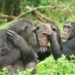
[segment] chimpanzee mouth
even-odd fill
[[[42,45],[39,49],[39,52],[43,53],[47,51],[47,47],[42,47]]]
[[[65,35],[61,35],[61,38],[65,40],[68,39],[69,36]]]

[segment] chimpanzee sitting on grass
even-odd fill
[[[75,29],[75,22],[68,22],[64,24],[63,32],[60,38],[60,32],[57,26],[55,25],[49,25],[49,26],[48,28],[47,24],[43,24],[43,27],[42,26],[42,24],[38,25],[35,30],[36,30],[37,35],[39,38],[40,41],[41,40],[41,37],[43,41],[44,40],[43,44],[44,42],[44,45],[47,45],[47,41],[49,41],[50,41],[51,45],[51,49],[49,50],[53,55],[55,59],[59,59],[57,58],[61,57],[62,54],[65,54],[67,57],[67,59],[70,59],[69,55],[74,54],[75,54],[74,48],[75,50],[75,43],[74,45],[75,41],[75,33],[74,35]],[[61,37],[68,40],[67,41],[67,42],[63,44],[62,45]],[[40,29],[41,26],[43,28]],[[43,54],[39,55],[39,56],[43,56],[41,55]],[[42,52],[44,52],[43,49]],[[47,28],[47,32],[46,30]],[[40,42],[39,40],[39,44]],[[48,37],[48,40],[47,39]],[[41,47],[41,44],[40,45]]]
[[[52,47],[51,51],[55,59],[59,59],[57,58],[61,57],[62,54],[65,54],[68,60],[69,59],[70,61],[70,56],[71,54],[75,54],[75,22],[67,22],[64,24],[63,31],[63,32],[61,36],[62,38],[67,39],[67,42],[62,45],[60,44],[61,40],[59,40],[60,36],[59,33],[58,28],[54,26],[54,28],[52,28],[52,32],[51,32],[49,36],[48,34],[48,40],[49,40],[51,44],[51,49]]]
[[[10,70],[11,74],[19,68],[21,70],[25,70],[23,69],[35,67],[36,63],[35,61],[36,59],[35,54],[33,50],[32,46],[35,46],[37,44],[36,37],[33,31],[32,32],[33,26],[32,22],[29,21],[24,19],[21,19],[19,20],[13,24],[6,30],[1,30],[0,33],[0,69],[3,69],[1,68],[8,66],[6,67]]]
[[[48,42],[47,38],[45,34],[49,35],[51,29],[50,28],[50,24],[40,22],[34,25],[35,26],[33,30],[34,30],[37,40],[38,44],[35,48],[34,46],[34,51],[35,49],[37,56],[38,54],[38,58],[39,60],[43,60],[47,57],[50,56],[51,52],[49,45],[48,47]]]

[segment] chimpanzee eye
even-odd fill
[[[64,26],[64,28],[72,28],[69,26]]]
[[[63,28],[66,28],[65,24]]]
[[[43,35],[48,35],[45,33],[43,33]]]
[[[58,30],[54,28],[51,30],[56,31]]]
[[[68,26],[66,27],[70,28],[72,27]]]
[[[53,29],[53,31],[56,31],[56,29]]]

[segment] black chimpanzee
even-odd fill
[[[41,41],[44,39],[46,41],[42,42],[46,44],[42,45],[44,44],[40,45],[42,44],[39,45],[42,46],[47,45],[47,42],[49,40],[51,44],[51,49],[49,50],[53,55],[55,59],[59,59],[57,58],[61,57],[62,54],[65,54],[67,57],[67,59],[70,59],[69,55],[74,54],[75,54],[75,50],[74,52],[75,47],[74,42],[75,44],[75,34],[74,36],[75,28],[75,22],[68,22],[64,24],[63,32],[60,38],[60,32],[57,26],[55,25],[50,25],[50,27],[47,26],[47,24],[43,24],[43,27],[40,29],[42,29],[40,32],[39,27],[41,27],[42,24],[40,24],[36,27],[36,31],[38,36],[40,39],[38,40],[41,40]],[[67,39],[68,39],[66,43],[62,44],[61,37]],[[48,32],[46,32],[46,31],[47,28],[47,31],[50,31]],[[42,36],[42,40],[41,39],[41,35]],[[43,52],[45,51],[43,50],[41,51]],[[43,54],[39,53],[42,54],[38,56],[40,56]],[[41,31],[42,33],[43,34],[40,33]],[[46,39],[48,38],[48,40]],[[42,50],[38,50],[40,51]]]
[[[36,24],[35,25],[34,29],[33,29],[35,33],[37,38],[38,44],[35,48],[36,52],[38,56],[39,61],[40,60],[43,60],[51,54],[50,47],[49,48],[48,43],[47,36],[45,34],[49,35],[47,34],[49,34],[51,29],[50,28],[50,24],[47,24],[45,23],[40,22]]]
[[[69,56],[69,55],[74,54],[75,54],[75,43],[74,45],[75,41],[75,22],[67,22],[64,24],[63,31],[61,37],[61,38],[66,39],[67,39],[67,43],[66,41],[65,44],[64,43],[63,48],[64,54],[66,54],[68,59],[70,59]]]
[[[57,28],[54,28],[51,30],[52,32],[50,33],[50,35],[48,36],[48,39],[50,41],[51,44],[51,47],[52,48],[51,51],[52,51],[52,53],[55,59],[58,59],[59,57],[61,57],[62,54],[65,54],[67,58],[67,59],[70,59],[69,55],[71,55],[71,54],[75,54],[75,50],[74,49],[75,49],[75,44],[74,43],[75,43],[75,34],[74,33],[75,32],[75,22],[68,22],[64,24],[64,27],[63,27],[63,32],[61,36],[62,38],[67,39],[67,42],[62,45],[60,44],[61,41],[59,39],[60,38],[60,35],[58,36],[58,32],[57,31],[59,30]],[[59,38],[58,37],[59,37]],[[60,42],[59,42],[60,41]]]
[[[8,67],[6,68],[9,68],[9,71],[12,66],[12,68],[16,67],[14,68],[16,68],[15,70],[13,69],[14,70],[14,71],[18,68],[22,70],[27,69],[25,68],[30,68],[35,67],[36,63],[35,62],[35,54],[33,50],[32,46],[35,46],[37,44],[36,37],[33,31],[32,32],[33,27],[32,23],[30,21],[23,19],[21,19],[19,20],[12,25],[6,30],[1,30],[0,33],[0,68],[1,70],[4,66],[8,66],[12,65],[11,66],[10,68]]]

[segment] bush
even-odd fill
[[[54,60],[53,56],[50,56],[43,61],[39,62],[36,67],[36,68],[37,71],[35,75],[75,75],[75,66],[74,61],[70,60],[70,61],[67,60],[64,55],[56,61]],[[29,69],[27,70],[22,72],[18,71],[18,73],[14,75],[32,75],[30,74],[32,70],[33,69]],[[3,74],[1,75],[5,75],[7,74]],[[6,73],[8,72],[5,72],[5,69],[4,72]],[[72,57],[74,57],[73,55]]]
[[[74,75],[75,73],[75,65],[72,61],[68,61],[65,57],[64,54],[63,56],[56,61],[55,61],[53,57],[51,56],[46,59],[38,64],[37,67],[37,73],[34,75]]]

